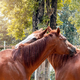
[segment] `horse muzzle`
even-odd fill
[[[74,48],[70,48],[70,56],[72,56],[77,53],[76,48],[72,47]]]

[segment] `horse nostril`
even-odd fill
[[[68,55],[71,57],[74,55],[72,52]]]

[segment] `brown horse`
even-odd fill
[[[25,45],[21,44],[17,49],[12,50],[14,49],[8,49],[0,52],[0,80],[19,80],[17,79],[22,80],[30,80],[31,73],[32,74],[35,70],[35,69],[39,67],[39,66],[47,57],[53,53],[56,54],[56,53],[61,54],[74,54],[73,50],[72,52],[73,47],[72,46],[70,47],[69,48],[68,44],[66,44],[64,40],[65,40],[62,36],[62,41],[60,37],[59,38],[60,33],[59,35],[60,30],[58,28],[57,30],[53,30],[48,34],[44,37],[32,43],[28,44],[23,44]],[[45,31],[46,33],[46,30]]]
[[[54,54],[54,53],[49,56],[48,59],[51,64],[53,67],[55,71],[55,79],[58,80],[80,80],[80,50],[78,49],[76,49],[77,50],[77,53],[76,54],[72,56],[65,54],[62,55],[58,54]],[[69,42],[65,40],[65,41],[69,46],[73,46],[73,45],[69,43]],[[51,28],[48,28],[48,31],[51,31]],[[75,47],[74,49],[72,50],[75,50]],[[75,52],[76,52],[76,51],[75,51]]]
[[[80,80],[80,75],[79,77],[80,73],[80,70],[79,72],[80,68],[80,50],[77,50],[77,54],[71,57],[69,55],[63,54],[65,55],[54,54],[54,53],[49,56],[48,59],[49,61],[52,65],[55,71],[55,79],[58,80]],[[69,43],[69,46],[73,46],[67,41],[65,41],[68,45]],[[51,28],[48,28],[48,31],[51,31]],[[75,50],[75,49],[76,48],[72,49]]]
[[[71,56],[70,56],[66,54],[61,55],[59,54],[54,54],[54,53],[49,56],[48,59],[51,64],[53,67],[55,71],[55,80],[80,80],[80,50],[76,49],[77,51],[77,53],[75,55]],[[68,46],[72,46],[73,45],[68,42],[69,41],[64,41],[68,44],[70,45]],[[49,31],[50,31],[50,30],[49,29]]]
[[[65,55],[64,53],[64,55],[54,54],[54,53],[48,57],[49,62],[50,62],[53,67],[55,71],[55,80],[80,80],[80,50],[77,50],[77,54],[73,55],[75,56],[70,57],[69,55]]]

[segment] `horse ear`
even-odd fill
[[[57,29],[57,35],[59,35],[60,31],[59,26]]]
[[[48,26],[47,30],[50,32],[52,30],[50,26]]]
[[[43,30],[45,31],[42,31],[39,37],[40,38],[42,38],[47,31],[47,29]]]

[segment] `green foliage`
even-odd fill
[[[64,4],[70,4],[72,0],[64,0]]]
[[[4,0],[0,1],[0,3],[3,5],[0,5],[2,13],[9,19],[7,20],[10,20],[7,25],[8,25],[8,30],[7,28],[8,32],[8,35],[11,35],[17,39],[23,39],[21,38],[25,37],[25,29],[30,28],[31,28],[32,24],[32,16],[34,9],[36,11],[37,8],[38,10],[39,4],[40,4],[42,0],[37,1],[37,2],[34,0]],[[57,3],[58,7],[58,10],[61,10],[63,6],[63,1],[62,0],[58,0],[58,5]],[[44,14],[43,20],[43,24],[45,24],[48,20],[49,22],[49,17],[47,15],[45,16]],[[59,15],[57,18],[57,24],[60,25],[63,23],[60,21]],[[45,11],[46,13],[46,8]]]
[[[60,19],[60,17],[57,13],[57,22],[56,20],[57,26],[59,26],[63,24],[63,23]]]
[[[5,18],[7,18],[7,25],[8,27],[6,28],[8,32],[8,35],[10,35],[16,38],[17,39],[22,39],[26,36],[24,35],[28,33],[30,34],[32,31],[32,20],[33,12],[37,10],[39,8],[39,4],[40,4],[42,0],[37,0],[39,1],[33,0],[1,0],[0,2],[1,6],[0,4],[1,11],[4,15]],[[70,28],[69,26],[73,25],[77,30],[77,32],[80,32],[80,28],[79,30],[80,24],[80,0],[57,0],[57,19],[56,21],[58,26],[64,25],[66,29]],[[43,19],[42,23],[41,23],[37,25],[39,27],[37,28],[42,28],[42,27],[46,28],[46,24],[49,20],[50,22],[50,16],[49,18],[50,12],[48,15],[47,13],[46,4],[46,0],[45,0],[44,15],[42,19]],[[66,17],[67,18],[67,22],[69,22],[69,23],[68,25],[67,23],[68,27],[66,25],[64,21],[65,21],[66,21]],[[50,1],[50,5],[48,6],[50,11],[51,9],[51,0]],[[66,11],[67,9],[64,9],[64,7],[68,8],[66,7],[69,6],[69,11]],[[66,13],[67,15],[65,16],[61,14],[65,14],[65,11]],[[62,16],[62,20],[63,18],[65,19],[63,20],[62,21],[60,17]],[[63,5],[66,4],[65,6]],[[70,23],[71,21],[71,25]],[[0,35],[2,35],[1,33]]]
[[[57,8],[58,10],[62,10],[62,7],[64,7],[63,2],[63,0],[57,0]]]
[[[30,80],[34,80],[34,79],[32,74]]]
[[[2,0],[4,1],[0,1],[2,4],[0,7],[1,7],[1,10],[3,14],[7,17],[9,18],[7,19],[11,21],[8,23],[8,29],[7,29],[9,33],[9,35],[11,35],[17,39],[19,38],[22,39],[22,37],[25,37],[25,33],[24,30],[29,27],[32,26],[32,15],[34,10],[33,6],[34,8],[35,1],[33,0]]]
[[[37,25],[38,29],[42,28],[45,29],[47,28],[46,24],[43,24],[41,23]]]
[[[55,80],[55,71],[52,70],[50,73],[50,76],[51,80]]]
[[[59,26],[63,24],[63,23],[60,19],[60,15],[62,10],[64,6],[64,2],[63,1],[65,0],[58,0],[57,3],[57,22],[56,20],[57,26]]]
[[[71,0],[71,2],[69,6],[69,9],[72,11],[74,11],[71,16],[70,16],[68,20],[71,21],[71,24],[74,24],[75,28],[76,26],[77,32],[80,32],[80,28],[79,30],[80,24],[80,0]]]
[[[0,16],[0,45],[3,45],[3,43],[5,40],[7,44],[11,44],[12,42],[12,37],[7,35],[8,34],[7,29],[7,24],[8,20],[3,17],[5,16]]]
[[[68,6],[69,5],[65,4],[64,5],[62,12],[60,16],[60,19],[63,23],[64,24],[60,26],[60,29],[64,30],[63,31],[63,35],[66,36],[67,40],[68,38],[68,41],[74,44],[74,37],[75,37],[77,33],[76,34],[76,29],[73,24],[70,23],[70,21],[68,21],[68,18],[72,15],[73,11],[70,11]]]
[[[50,20],[48,15],[46,16],[45,14],[43,17],[43,24],[45,24]]]

